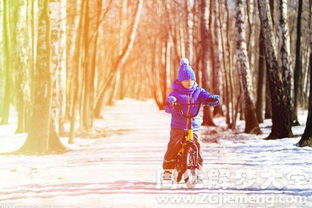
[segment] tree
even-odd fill
[[[192,6],[190,0],[185,0],[185,10],[186,16],[185,14],[186,35],[185,46],[186,44],[185,55],[189,60],[191,65],[195,64],[193,58],[194,58],[193,49],[193,24],[194,26],[192,15]]]
[[[245,125],[245,133],[255,133],[260,134],[261,132],[258,121],[256,116],[255,109],[250,93],[251,85],[250,72],[247,53],[246,46],[245,36],[244,19],[245,19],[243,9],[243,4],[242,0],[236,0],[236,12],[235,16],[236,22],[235,21],[236,31],[236,44],[237,64],[237,68],[240,78],[240,82],[242,90],[244,101]]]
[[[100,90],[98,98],[96,100],[96,104],[94,112],[95,113],[95,117],[100,117],[101,112],[103,104],[103,101],[107,87],[110,85],[115,78],[116,74],[116,72],[120,71],[128,57],[130,52],[133,47],[140,18],[143,5],[143,0],[138,0],[136,7],[135,16],[134,15],[133,21],[131,25],[131,30],[129,34],[129,38],[126,43],[121,54],[119,54],[114,64],[113,68],[109,73]]]
[[[263,114],[264,104],[265,93],[266,79],[266,65],[265,58],[264,43],[263,32],[260,28],[259,41],[259,55],[258,74],[257,94],[256,110],[257,114],[257,118],[259,122],[259,123],[263,123],[264,118]]]
[[[233,85],[235,78],[233,75],[232,65],[233,61],[233,54],[232,52],[234,48],[230,46],[233,45],[229,43],[231,42],[230,35],[230,30],[232,23],[231,25],[230,11],[227,0],[224,0],[225,11],[226,15],[226,47],[225,51],[227,52],[226,58],[227,57],[228,79],[229,94],[226,96],[230,97],[228,99],[229,105],[231,104],[230,110],[229,111],[231,115],[231,122],[228,124],[229,128],[233,129],[237,128],[236,127],[237,109],[235,113],[235,109],[234,104],[235,91]],[[236,106],[239,106],[240,102],[241,95],[239,93],[239,96],[237,100]]]
[[[52,129],[49,130],[54,132],[52,134],[57,136],[64,132],[64,110],[66,100],[65,93],[65,89],[66,85],[65,81],[66,75],[66,68],[65,64],[66,58],[66,52],[65,48],[66,44],[66,35],[65,31],[66,27],[66,5],[64,0],[55,0],[49,3],[50,10],[51,28],[51,58],[52,80],[52,88],[51,119],[51,123]]]
[[[65,149],[62,145],[57,135],[55,135],[55,131],[51,117],[52,93],[52,73],[53,73],[51,65],[51,31],[49,11],[49,0],[38,0],[38,5],[39,12],[38,25],[37,57],[37,61],[33,79],[33,98],[29,133],[28,131],[28,136],[24,144],[16,153],[29,154],[43,154],[60,152],[64,152]]]
[[[2,103],[2,111],[1,115],[2,119],[0,124],[8,124],[8,123],[10,108],[12,93],[12,65],[11,38],[12,40],[11,34],[10,17],[9,19],[10,9],[10,5],[11,1],[7,0],[3,0],[3,56],[4,54],[3,63],[5,87],[4,94],[4,99]]]
[[[292,114],[291,93],[291,75],[289,63],[289,47],[287,47],[287,46],[289,42],[288,24],[287,17],[287,0],[280,0],[279,3],[279,32],[280,48],[279,46],[280,51],[281,67],[282,79],[284,91],[284,98],[285,104],[287,107],[285,113],[286,119],[285,123],[290,124],[292,121]]]
[[[307,118],[306,125],[305,129],[300,141],[299,140],[299,145],[300,147],[307,146],[312,147],[312,41],[310,44],[310,53],[309,64],[310,82],[310,93],[308,114]]]
[[[269,65],[267,61],[266,62],[266,66],[265,64],[266,70],[265,87],[265,113],[264,118],[267,119],[272,119],[272,102],[270,88],[269,82],[268,71]]]
[[[12,70],[15,82],[14,81],[15,94],[12,98],[14,104],[14,96],[15,98],[15,107],[17,111],[18,118],[18,122],[17,127],[15,133],[21,133],[26,131],[26,114],[27,116],[26,100],[29,100],[28,89],[27,77],[29,69],[27,62],[28,58],[28,53],[30,48],[28,44],[29,40],[29,36],[26,29],[28,25],[23,24],[23,20],[26,19],[24,15],[20,15],[25,2],[17,0],[11,2],[11,32],[12,36],[11,43],[11,53],[12,57],[16,57],[12,61]],[[27,50],[20,50],[20,48],[24,48]]]
[[[211,55],[210,54],[209,45],[211,37],[211,34],[209,30],[208,23],[208,7],[207,3],[209,3],[205,0],[201,0],[201,28],[202,48],[202,61],[201,59],[202,65],[202,70],[201,68],[202,74],[202,85],[204,89],[208,89],[208,66],[209,62],[208,61]],[[215,126],[214,122],[213,122],[210,108],[208,106],[204,106],[203,115],[203,121],[202,125],[206,125]]]
[[[297,24],[296,37],[297,35],[296,44],[296,56],[295,60],[294,79],[294,101],[293,120],[293,124],[296,125],[300,125],[297,117],[298,99],[302,89],[301,82],[302,76],[302,72],[301,47],[301,19],[302,14],[303,2],[304,1],[300,0],[298,2],[298,9]]]
[[[79,107],[80,103],[79,102],[80,96],[82,89],[81,84],[82,82],[81,77],[82,71],[81,73],[82,52],[81,54],[82,48],[83,33],[84,19],[84,15],[86,15],[85,8],[86,10],[86,1],[82,0],[79,5],[78,2],[76,7],[80,7],[80,10],[77,8],[77,11],[80,11],[76,31],[75,32],[77,35],[73,41],[75,46],[73,56],[73,63],[71,77],[72,82],[71,86],[70,105],[69,111],[70,121],[70,127],[69,138],[68,143],[74,143],[75,129],[76,131],[75,126]]]
[[[118,54],[121,54],[122,52],[122,48],[124,44],[125,40],[125,38],[123,35],[126,29],[127,21],[128,18],[127,9],[128,0],[124,0],[123,2],[122,0],[122,5],[120,8],[120,19],[119,38],[119,49]],[[116,77],[116,84],[114,90],[113,88],[114,92],[112,98],[123,99],[124,97],[125,90],[124,83],[125,77],[125,73],[122,69],[121,71],[118,71]]]
[[[291,124],[289,121],[289,116],[286,112],[290,112],[289,108],[292,107],[288,105],[286,98],[286,92],[283,86],[283,81],[286,77],[282,77],[280,66],[278,64],[277,57],[274,48],[274,37],[272,31],[272,27],[270,23],[268,7],[267,0],[258,0],[259,13],[260,17],[261,24],[261,28],[263,31],[265,46],[265,50],[267,66],[267,74],[268,72],[270,90],[272,103],[272,123],[273,123],[271,132],[267,139],[274,139],[288,137],[292,136]]]
[[[220,25],[218,21],[218,16],[220,15],[220,11],[218,9],[218,1],[210,1],[213,3],[210,5],[212,8],[212,14],[214,17],[214,27],[213,25],[214,31],[213,39],[214,61],[214,67],[212,68],[213,74],[213,79],[212,83],[213,89],[213,93],[218,95],[222,94],[220,89],[222,85],[222,83],[220,79],[221,77],[221,68],[220,51],[221,53],[220,47],[221,43],[220,45],[219,36],[220,38],[219,29]],[[218,115],[223,116],[224,114],[222,109],[222,105],[218,105],[214,107],[213,116]]]

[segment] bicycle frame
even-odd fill
[[[178,163],[178,166],[176,166],[176,170],[178,171],[177,182],[180,182],[181,179],[186,170],[188,170],[192,171],[192,174],[185,179],[184,178],[185,182],[193,184],[192,183],[194,182],[190,182],[190,177],[194,176],[195,172],[194,172],[198,167],[198,161],[197,163],[198,157],[198,148],[194,141],[194,133],[192,127],[192,120],[190,123],[190,128],[186,129],[187,133],[188,134],[184,136],[185,140],[182,144],[181,148],[178,152],[178,157],[182,160],[180,161],[188,160],[183,157],[187,157],[188,153],[187,152],[185,156],[185,150],[187,151],[191,150],[188,148],[193,148],[196,154],[194,160],[195,160],[194,164],[190,165],[186,162]],[[198,115],[201,105],[209,105],[209,102],[213,102],[216,100],[214,99],[209,99],[208,98],[207,103],[198,103],[184,104],[174,103],[173,107],[176,107],[179,114],[184,117],[184,118],[189,119],[196,117]],[[183,105],[187,105],[191,106],[194,105],[198,105],[198,107],[195,112],[194,114],[185,115],[183,112],[181,106]]]
[[[174,103],[174,107],[175,106],[177,107],[179,111],[178,111],[180,114],[181,115],[187,119],[190,119],[196,117],[198,115],[200,108],[202,104],[205,105],[210,105],[208,104],[198,103],[184,104]],[[192,106],[194,105],[198,105],[198,107],[195,113],[196,114],[186,115],[184,114],[181,108],[182,105]],[[189,129],[186,129],[188,133],[186,138],[186,142],[187,141],[193,140],[193,134],[192,123],[191,126]],[[208,102],[212,102],[215,100],[213,99],[208,99]]]

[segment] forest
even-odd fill
[[[112,106],[116,101],[128,98],[139,100],[153,99],[159,110],[163,110],[172,82],[176,79],[180,58],[187,57],[196,74],[197,84],[211,93],[220,95],[221,105],[214,107],[203,107],[203,126],[215,126],[214,118],[224,117],[228,128],[235,129],[238,120],[245,120],[245,133],[254,134],[261,134],[260,124],[266,119],[272,119],[271,133],[265,139],[277,139],[296,136],[292,130],[292,126],[305,125],[305,129],[298,146],[312,146],[312,79],[311,0],[144,0],[5,0],[0,0],[1,27],[0,40],[0,125],[8,125],[13,108],[17,113],[18,120],[15,132],[28,134],[23,146],[14,153],[33,154],[63,153],[69,150],[60,142],[60,137],[68,137],[68,143],[73,143],[78,132],[92,131],[95,119],[106,118],[102,111],[108,106]],[[298,111],[307,111],[306,123],[299,123],[298,118]]]

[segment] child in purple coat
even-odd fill
[[[165,154],[163,163],[164,175],[164,180],[171,180],[171,175],[175,167],[176,157],[178,152],[182,146],[182,140],[187,134],[186,130],[192,127],[194,139],[199,148],[200,146],[197,133],[200,128],[200,120],[199,116],[191,119],[188,119],[184,117],[178,112],[174,106],[174,103],[184,104],[201,103],[207,103],[211,105],[215,105],[219,104],[219,95],[212,95],[197,85],[194,71],[192,69],[189,64],[189,61],[185,58],[181,59],[178,75],[178,79],[174,81],[172,87],[172,91],[166,100],[170,105],[165,107],[165,112],[172,114],[171,119],[170,141],[167,146],[167,150]],[[181,105],[181,109],[184,114],[191,115],[195,113],[199,105]],[[199,152],[199,162],[202,166],[202,155],[200,150]],[[207,101],[212,99],[216,101],[212,103]]]

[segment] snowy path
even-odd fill
[[[204,182],[202,187],[191,190],[182,187],[160,187],[158,176],[162,169],[162,159],[168,143],[170,115],[163,112],[158,111],[153,101],[142,102],[130,100],[119,101],[116,106],[105,109],[104,120],[95,122],[97,127],[104,128],[121,129],[127,133],[120,135],[115,135],[100,139],[76,139],[75,145],[69,146],[76,150],[63,155],[57,155],[38,157],[16,156],[0,156],[0,207],[13,207],[19,205],[39,205],[43,207],[136,207],[246,207],[250,208],[259,207],[312,207],[312,165],[310,148],[299,148],[294,145],[298,138],[269,141],[262,140],[264,135],[256,136],[239,134],[235,140],[228,138],[228,132],[224,132],[224,138],[219,137],[219,143],[202,143],[204,158]],[[9,125],[0,128],[0,139],[13,150],[23,143],[25,135],[14,135],[13,127]],[[295,133],[300,134],[303,130],[303,126],[294,128]],[[8,151],[4,147],[0,147],[0,152]],[[222,125],[223,119],[217,119],[218,124]],[[234,202],[241,199],[246,200],[242,203]],[[303,115],[302,123],[306,122]],[[263,126],[270,125],[266,122]]]

